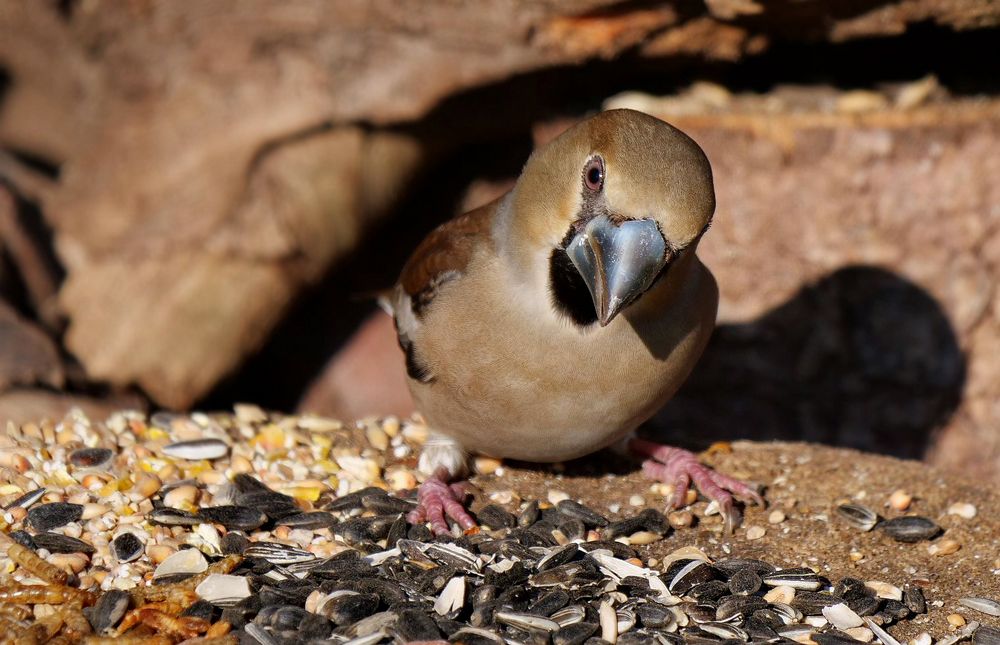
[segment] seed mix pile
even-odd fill
[[[435,538],[426,527],[406,524],[417,480],[412,465],[428,430],[418,421],[370,420],[351,426],[316,417],[270,416],[254,406],[238,406],[234,415],[119,414],[100,424],[75,413],[57,424],[10,425],[0,443],[0,555],[0,641],[19,643],[242,643],[269,645],[312,642],[364,644],[409,642],[601,644],[606,643],[800,643],[824,645],[858,642],[900,645],[888,632],[899,621],[920,620],[927,607],[920,579],[893,584],[847,577],[832,581],[811,567],[781,567],[758,559],[734,557],[712,560],[699,548],[685,545],[661,559],[644,557],[643,549],[672,531],[690,531],[691,511],[666,516],[655,509],[625,511],[616,520],[563,494],[524,502],[508,491],[477,510],[481,531]],[[931,519],[912,516],[884,520],[862,504],[840,504],[835,515],[858,531],[880,530],[902,543],[933,539],[941,530]],[[968,638],[976,645],[998,645],[1000,603],[975,596],[961,602],[982,620],[955,620],[952,631],[935,639],[923,631],[910,645],[949,645]]]

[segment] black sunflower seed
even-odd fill
[[[857,595],[845,600],[847,606],[859,616],[863,617],[875,615],[880,609],[883,603],[882,599],[876,597],[872,595]]]
[[[737,616],[747,616],[753,614],[756,610],[764,609],[768,603],[761,598],[756,596],[727,596],[719,601],[715,609],[715,620],[725,622]]]
[[[982,625],[974,632],[972,639],[972,645],[1000,645],[1000,628],[987,625]]]
[[[312,511],[299,513],[280,518],[275,525],[279,525],[312,530],[332,527],[338,522],[337,518],[331,513],[323,511]]]
[[[304,642],[324,641],[328,640],[334,631],[334,625],[331,621],[324,617],[319,615],[307,612],[306,616],[302,619],[298,627],[298,635]]]
[[[568,593],[561,589],[555,589],[544,593],[528,606],[526,612],[530,614],[547,617],[566,606],[570,602],[570,597]]]
[[[361,501],[364,508],[380,515],[407,513],[415,508],[416,505],[412,502],[398,497],[391,496],[382,491],[381,494],[372,493],[362,496]]]
[[[193,526],[204,522],[199,515],[178,509],[168,508],[159,508],[152,511],[146,516],[150,523],[168,526]]]
[[[221,550],[224,555],[242,555],[244,551],[251,542],[244,534],[234,531],[229,531],[220,539],[220,546]]]
[[[36,548],[48,550],[51,553],[78,553],[92,554],[96,551],[92,545],[82,540],[76,538],[55,533],[50,533],[46,532],[37,534],[32,538]]]
[[[28,508],[42,498],[46,494],[46,489],[41,488],[26,492],[4,506],[4,510],[8,510],[19,507],[24,508]]]
[[[517,523],[517,518],[500,506],[496,504],[489,504],[478,511],[477,518],[481,524],[493,529],[513,528]]]
[[[932,539],[943,531],[938,525],[928,518],[916,516],[904,516],[885,521],[878,525],[880,529],[898,542],[911,543]]]
[[[675,620],[673,612],[667,607],[658,603],[651,602],[641,604],[636,607],[636,613],[643,626],[649,628],[657,628],[666,627]]]
[[[687,594],[699,601],[715,601],[724,596],[730,594],[729,586],[725,582],[717,580],[711,580],[706,582],[695,585],[688,590]]]
[[[538,520],[540,515],[538,500],[531,500],[519,514],[517,518],[517,526],[525,528],[534,524]]]
[[[602,527],[607,526],[609,522],[607,518],[584,505],[570,499],[566,499],[559,502],[556,507],[561,514],[572,519],[579,520],[589,527]]]
[[[919,586],[908,584],[904,588],[903,601],[910,610],[917,615],[926,613],[926,601],[923,593]]]
[[[731,593],[735,595],[750,595],[756,593],[761,587],[763,583],[761,578],[752,568],[747,568],[734,573],[730,578],[728,584]]]
[[[71,465],[81,468],[99,467],[110,461],[114,455],[113,451],[107,448],[96,447],[94,448],[81,448],[74,451],[69,455],[68,460]]]
[[[756,572],[762,578],[776,571],[776,567],[764,561],[754,559],[732,558],[734,559],[723,560],[713,563],[714,568],[721,572],[726,579],[738,571],[749,568]]]
[[[807,616],[815,616],[821,614],[823,608],[835,605],[841,603],[841,599],[830,593],[820,592],[805,591],[796,594],[791,603],[792,607],[800,611]]]
[[[595,623],[583,622],[580,622],[562,627],[551,636],[553,645],[580,645],[586,642],[594,634],[598,631],[599,625]]]
[[[431,641],[441,638],[441,632],[431,617],[419,610],[409,609],[399,613],[395,629],[396,633],[404,642],[411,641]]]
[[[9,537],[22,546],[34,550],[38,548],[32,536],[26,531],[20,530],[10,532]]]
[[[844,633],[835,630],[828,632],[819,632],[811,635],[811,639],[818,645],[855,645],[862,642],[855,639]]]
[[[343,512],[363,508],[363,498],[368,495],[380,495],[387,496],[386,491],[377,487],[368,487],[348,494],[335,499],[328,503],[323,510],[338,512]]]
[[[253,530],[259,528],[267,522],[268,516],[261,511],[243,506],[231,505],[201,508],[198,512],[199,518],[206,522],[221,524],[228,530]]]
[[[352,624],[374,613],[378,609],[380,601],[378,596],[374,594],[349,594],[332,598],[322,605],[321,610],[322,614],[339,626]]]
[[[30,509],[27,514],[27,523],[38,532],[47,531],[77,521],[81,518],[83,511],[83,505],[63,502],[56,502],[37,506]]]
[[[779,586],[788,586],[798,590],[810,591],[814,591],[823,586],[823,579],[809,568],[791,568],[773,572],[762,577],[764,584],[774,587]]]

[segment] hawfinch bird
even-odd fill
[[[686,135],[661,120],[630,110],[611,110],[576,125],[530,156],[513,190],[493,202],[451,220],[430,233],[407,262],[389,298],[416,408],[424,415],[432,434],[420,458],[420,468],[430,476],[418,490],[418,507],[408,517],[414,523],[429,521],[435,533],[449,532],[448,516],[465,530],[476,525],[461,503],[458,481],[464,476],[469,452],[533,462],[556,462],[577,458],[622,441],[667,402],[688,376],[710,337],[716,317],[718,294],[713,276],[695,255],[697,244],[711,222],[715,204],[711,167],[702,149]],[[760,503],[757,493],[740,481],[712,471],[687,451],[632,438],[627,448],[647,459],[642,468],[648,476],[674,485],[673,506],[681,506],[691,482],[732,519],[733,495]]]

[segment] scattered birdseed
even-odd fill
[[[485,504],[474,506],[481,528],[463,535],[434,538],[426,527],[406,523],[418,480],[406,463],[385,464],[389,454],[412,456],[427,437],[426,425],[415,421],[367,419],[350,426],[317,417],[274,417],[254,406],[237,406],[236,415],[121,414],[100,425],[76,414],[50,429],[64,440],[44,443],[16,429],[8,440],[25,463],[3,483],[10,580],[0,587],[0,621],[13,620],[24,642],[92,642],[119,635],[118,643],[217,645],[331,642],[374,645],[413,640],[488,643],[549,642],[560,645],[607,642],[629,645],[651,643],[775,642],[783,638],[816,645],[843,645],[847,638],[897,645],[884,628],[926,612],[927,604],[919,588],[846,578],[835,582],[798,563],[731,557],[713,561],[699,548],[685,546],[656,561],[636,547],[671,537],[697,523],[713,532],[720,525],[686,509],[665,515],[639,495],[611,509],[612,518],[555,490],[541,504],[510,490],[493,493]],[[878,523],[875,513],[837,511],[860,528]],[[768,514],[768,524],[781,524],[794,502]],[[480,459],[479,471],[500,474],[499,462]],[[989,613],[992,600],[968,599],[970,608]],[[751,524],[745,537],[759,540],[766,527]],[[670,494],[665,485],[650,491]]]

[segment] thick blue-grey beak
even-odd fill
[[[615,224],[605,214],[590,220],[582,231],[576,234],[566,248],[566,252],[586,284],[592,296],[598,319],[602,327],[610,323],[619,312],[647,289],[666,264],[668,259],[666,243],[656,223],[652,219],[630,220]]]

